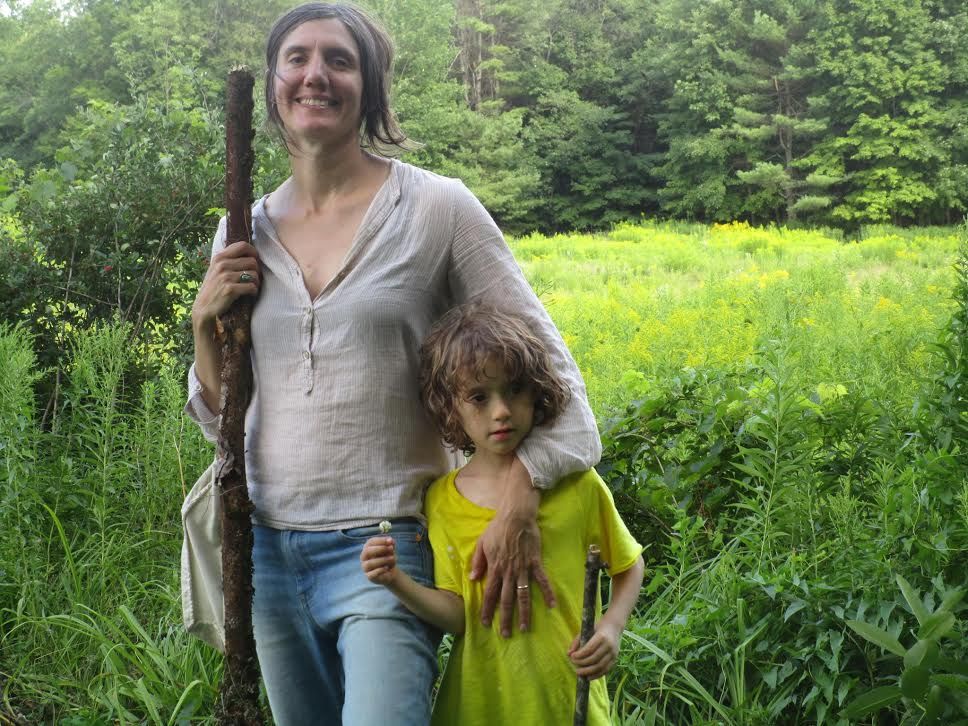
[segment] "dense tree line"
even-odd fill
[[[867,223],[947,223],[960,218],[968,204],[968,19],[961,0],[550,0],[539,4],[523,0],[371,0],[370,5],[392,30],[399,46],[396,102],[403,125],[424,146],[410,156],[417,162],[465,179],[509,229],[556,230],[599,227],[640,213],[704,220],[742,219],[855,227]],[[139,0],[12,3],[0,24],[0,153],[28,172],[69,156],[97,110],[135,104],[142,100],[217,108],[224,70],[241,59],[261,69],[260,45],[270,22],[290,2]]]
[[[851,235],[867,223],[932,224],[957,222],[968,208],[968,20],[963,0],[501,0],[367,0],[397,41],[395,106],[403,126],[418,145],[406,158],[441,173],[462,178],[510,233],[594,229],[643,215],[708,221],[731,220],[842,227]],[[42,364],[59,358],[57,331],[117,314],[139,333],[155,330],[156,343],[172,336],[172,310],[182,322],[221,206],[222,147],[221,110],[225,72],[240,61],[260,70],[266,29],[293,0],[8,0],[0,9],[0,252],[6,261],[0,280],[0,320],[28,319],[46,342]],[[288,172],[281,148],[264,134],[258,136],[256,192],[273,187]]]

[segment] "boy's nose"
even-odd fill
[[[506,401],[502,398],[498,398],[495,402],[493,411],[494,419],[501,420],[509,418],[510,414],[510,407]]]

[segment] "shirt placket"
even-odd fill
[[[302,367],[303,373],[303,389],[306,394],[310,393],[313,389],[314,379],[313,371],[314,363],[312,352],[313,336],[313,331],[315,319],[314,309],[311,303],[305,306],[301,314],[300,327],[300,336],[302,351],[303,363]]]

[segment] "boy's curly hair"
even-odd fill
[[[420,348],[420,396],[425,409],[438,429],[446,446],[472,454],[475,446],[463,429],[457,410],[458,402],[472,382],[482,377],[487,363],[494,360],[502,366],[510,380],[520,382],[531,389],[535,398],[534,425],[548,424],[556,419],[569,399],[570,391],[552,366],[550,356],[544,343],[531,332],[523,319],[489,306],[477,303],[461,305],[450,310],[434,325]]]

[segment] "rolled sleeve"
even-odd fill
[[[212,412],[206,403],[202,394],[203,387],[196,374],[194,364],[192,364],[188,373],[188,399],[183,411],[188,417],[200,427],[205,438],[214,444],[217,440],[220,421],[220,415]]]

